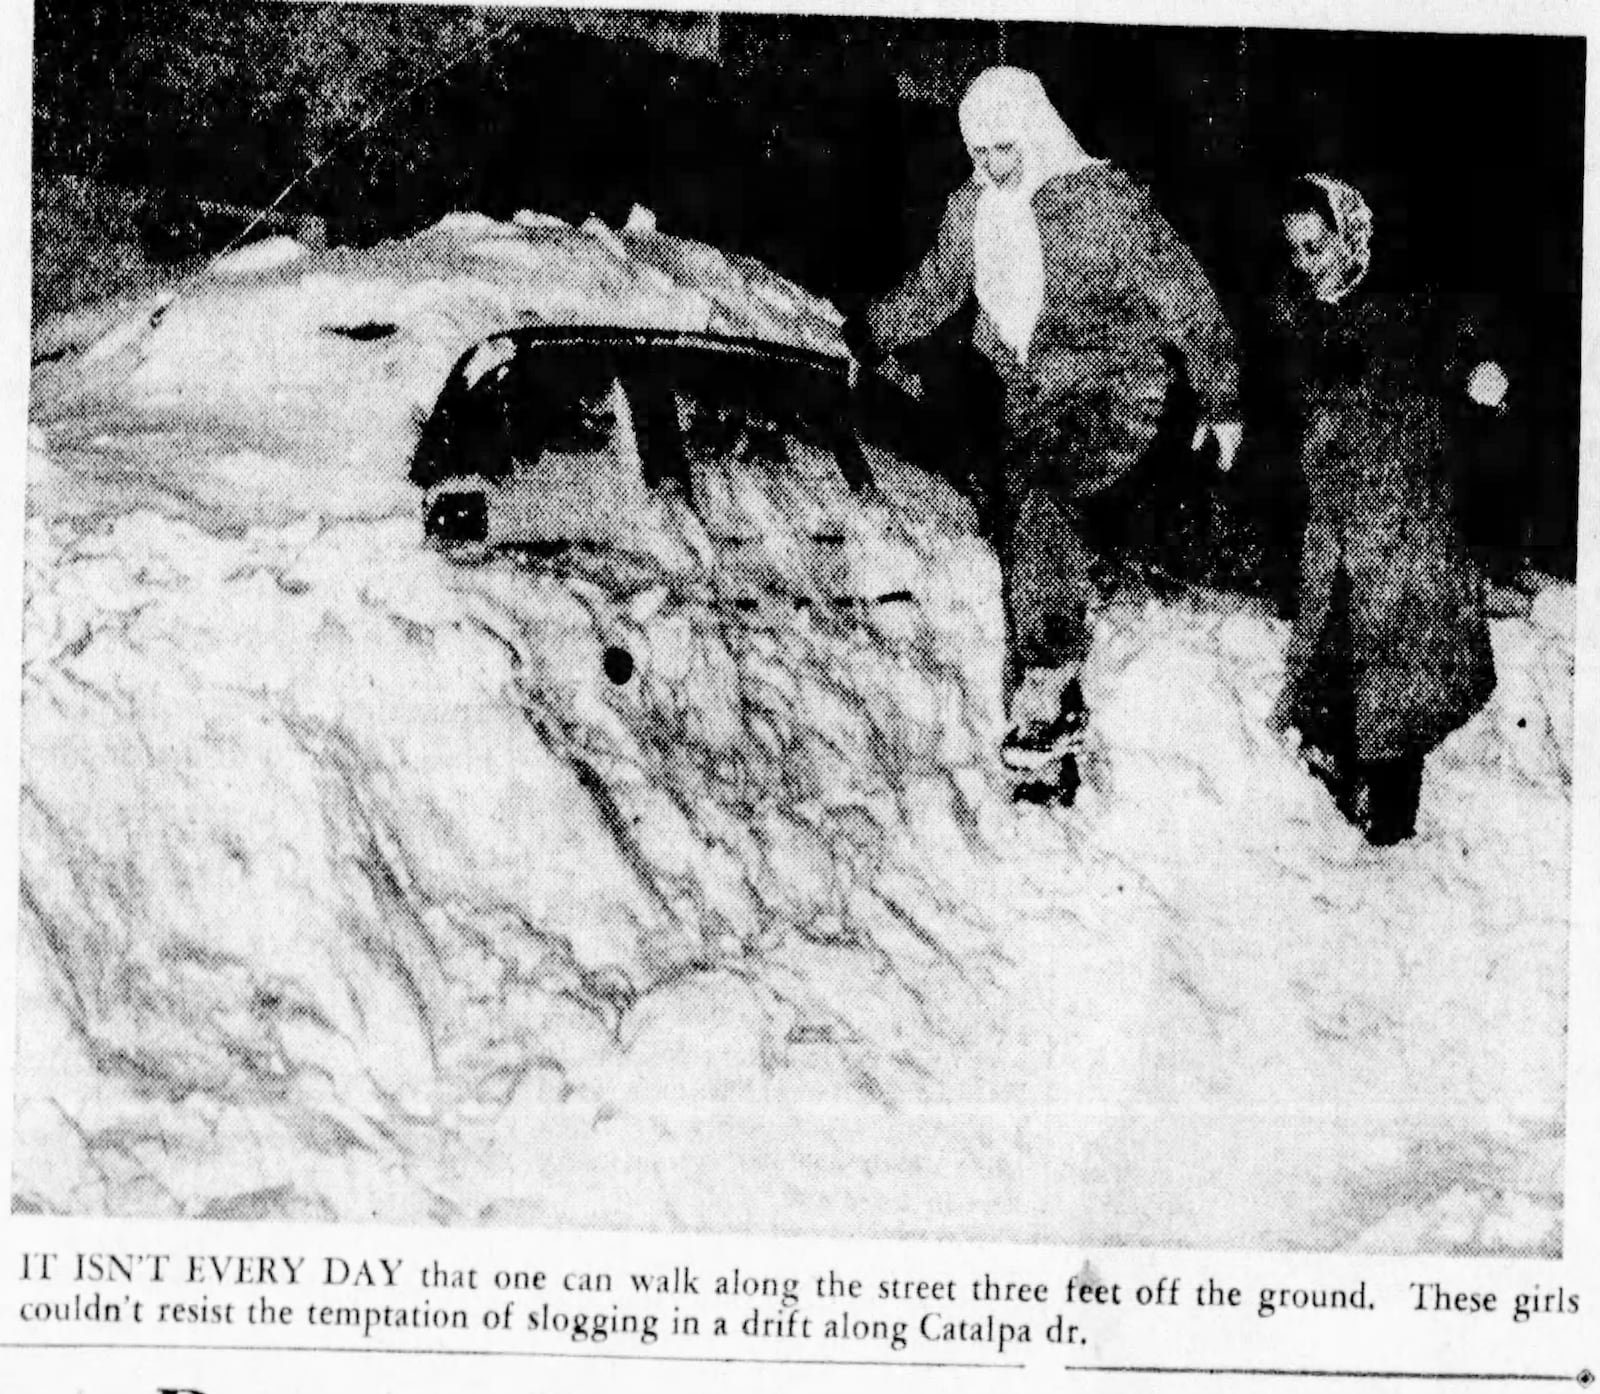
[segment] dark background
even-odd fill
[[[411,231],[456,208],[506,217],[522,207],[619,224],[635,201],[656,211],[661,227],[754,255],[847,308],[888,287],[924,252],[947,193],[970,172],[954,110],[969,77],[998,60],[1035,69],[1084,145],[1137,173],[1206,266],[1247,341],[1254,307],[1278,269],[1274,202],[1287,176],[1314,169],[1344,177],[1364,191],[1376,215],[1374,282],[1457,295],[1485,324],[1513,382],[1512,411],[1472,423],[1465,508],[1471,538],[1489,554],[1572,574],[1576,535],[1584,41],[1580,39],[785,17],[541,14],[453,9],[40,0],[35,12],[36,308],[57,308],[97,287],[94,263],[181,262],[217,250],[314,160],[326,161],[286,199],[268,231],[318,217],[331,241],[362,243]],[[1285,465],[1256,432],[1256,450],[1226,488],[1261,493],[1283,485]],[[924,364],[937,384],[964,382],[958,334]]]

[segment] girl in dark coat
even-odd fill
[[[1499,405],[1507,385],[1500,368],[1471,352],[1471,333],[1422,296],[1377,294],[1365,289],[1373,218],[1357,190],[1339,181],[1312,175],[1298,182],[1282,222],[1294,272],[1271,309],[1300,417],[1300,457],[1310,496],[1297,609],[1276,720],[1299,730],[1311,767],[1331,784],[1342,810],[1378,846],[1413,835],[1426,753],[1483,707],[1495,684],[1481,577],[1458,532],[1446,468],[1445,394],[1464,391],[1483,405]]]
[[[1234,340],[1206,276],[1142,189],[1106,161],[1088,156],[1071,135],[1034,74],[1003,66],[980,74],[962,100],[959,123],[974,164],[974,176],[950,196],[934,248],[898,290],[872,305],[857,335],[865,356],[892,351],[926,335],[975,297],[974,343],[996,368],[1003,386],[1004,515],[1000,547],[1010,639],[1007,673],[1011,728],[1001,754],[1013,770],[1049,773],[1019,785],[1019,797],[1069,802],[1078,780],[1071,753],[1083,717],[1077,677],[1088,650],[1089,553],[1081,505],[1125,476],[1152,445],[1176,371],[1184,371],[1201,407],[1195,446],[1215,434],[1221,467],[1227,468],[1240,441]]]

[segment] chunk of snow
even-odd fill
[[[485,342],[473,351],[463,368],[463,375],[468,386],[476,385],[485,375],[510,363],[516,356],[515,342],[507,338],[494,338]]]
[[[636,204],[631,207],[623,229],[626,233],[640,235],[654,234],[657,230],[657,218],[655,212]]]
[[[616,232],[595,216],[591,215],[581,225],[580,231],[600,242],[620,260],[626,261],[630,258],[627,246]]]
[[[509,230],[506,224],[482,214],[464,211],[457,211],[446,214],[423,235],[434,234],[466,240],[488,237],[496,234],[505,235]]]
[[[247,245],[213,262],[210,268],[211,273],[223,277],[244,277],[280,268],[299,260],[307,255],[307,249],[298,241],[291,237],[279,235],[268,237]]]

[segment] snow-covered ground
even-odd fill
[[[833,310],[756,266],[661,234],[457,215],[404,244],[313,253],[279,238],[239,252],[149,320],[154,303],[99,305],[41,326],[33,388],[25,626],[16,1205],[72,1213],[290,1216],[1323,1248],[1556,1251],[1560,1246],[1573,645],[1573,591],[1550,586],[1525,618],[1496,621],[1497,696],[1433,758],[1416,842],[1370,850],[1266,726],[1286,638],[1282,624],[1225,597],[1109,601],[1098,614],[1088,694],[1095,721],[1089,785],[1070,814],[1012,807],[995,765],[1002,631],[996,567],[964,503],[943,484],[880,454],[877,493],[853,497],[830,472],[728,466],[697,503],[645,492],[597,512],[593,545],[557,560],[460,563],[423,544],[420,494],[404,477],[418,428],[458,355],[489,332],[527,321],[708,328],[836,350]],[[636,670],[621,684],[603,672],[607,648],[627,649]]]

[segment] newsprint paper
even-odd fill
[[[3,462],[3,930],[6,1218],[0,1224],[0,1388],[42,1394],[714,1388],[1153,1391],[1587,1388],[1600,1370],[1600,1256],[1596,433],[1590,16],[1581,5],[1150,3],[605,6],[32,0],[4,17]]]

